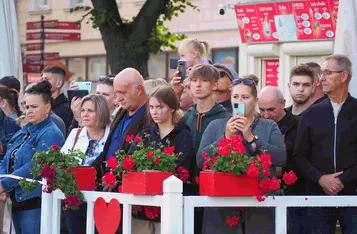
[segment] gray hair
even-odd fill
[[[322,72],[321,67],[318,63],[314,62],[309,62],[305,64],[308,65],[314,72],[314,82],[315,84],[318,80],[318,79]]]
[[[153,79],[145,80],[144,83],[145,90],[148,96],[149,95],[150,95],[156,87],[161,86],[170,86],[167,81],[162,78],[155,78]]]
[[[276,95],[277,104],[278,103],[280,104],[283,103],[284,99],[284,96],[282,92],[279,88],[277,88],[275,89]]]
[[[91,101],[94,103],[96,115],[97,117],[97,125],[103,128],[110,124],[110,111],[106,100],[104,97],[92,94],[83,97],[81,104],[81,108],[86,101]]]
[[[346,71],[348,74],[348,82],[351,80],[352,76],[352,63],[350,59],[346,56],[341,54],[333,54],[329,56],[323,58],[323,61],[334,60],[337,64],[339,68],[339,70],[344,71]]]

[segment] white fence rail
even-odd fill
[[[182,182],[173,175],[164,181],[163,186],[164,194],[161,196],[145,196],[128,194],[87,191],[83,192],[85,201],[87,202],[87,215],[86,234],[94,234],[94,217],[93,213],[95,200],[101,196],[108,203],[113,199],[118,200],[123,206],[123,234],[131,234],[131,211],[132,205],[161,206],[161,233],[180,234],[194,234],[194,207],[275,207],[275,228],[277,234],[285,234],[287,231],[287,207],[342,207],[357,206],[357,196],[285,196],[269,197],[263,202],[258,202],[255,197],[218,197],[196,196],[182,196]],[[64,195],[61,191],[57,190],[51,194],[43,193],[42,198],[41,229],[41,234],[60,234],[60,229],[61,201],[64,199]]]

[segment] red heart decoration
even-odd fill
[[[115,234],[120,224],[121,220],[121,211],[120,204],[117,199],[113,199],[109,202],[108,207],[105,201],[102,197],[98,197],[100,198],[97,198],[94,204],[94,217],[95,225],[97,229],[99,234]]]

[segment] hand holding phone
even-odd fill
[[[245,104],[243,103],[233,103],[233,117],[238,116],[236,115],[244,116],[245,114]]]

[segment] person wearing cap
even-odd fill
[[[218,81],[218,86],[214,93],[215,101],[219,103],[230,113],[232,113],[232,106],[230,96],[231,96],[232,84],[232,80],[237,79],[238,79],[238,74],[231,68],[225,65],[221,64],[214,64],[215,67],[219,70],[220,76],[219,80]]]

